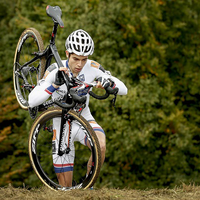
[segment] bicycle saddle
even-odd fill
[[[46,12],[48,16],[52,18],[54,22],[59,24],[61,28],[62,27],[63,29],[64,25],[64,24],[61,18],[62,14],[62,12],[59,6],[51,7],[53,6],[48,5],[46,8]]]

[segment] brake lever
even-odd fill
[[[114,94],[114,97],[111,101],[112,104],[114,108],[117,106],[115,106],[117,95],[118,94]]]

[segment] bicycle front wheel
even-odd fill
[[[44,73],[45,69],[45,59],[44,57],[36,60],[30,63],[31,64],[25,64],[30,61],[35,57],[34,53],[36,52],[40,52],[44,51],[44,47],[43,42],[41,36],[37,30],[33,28],[28,28],[30,29],[27,29],[22,33],[20,37],[16,48],[14,60],[13,75],[14,89],[16,97],[18,102],[21,107],[22,108],[27,110],[28,108],[28,95],[33,88],[37,85],[38,79],[39,81],[42,77]]]
[[[90,145],[83,145],[81,141],[73,141],[70,143],[74,143],[75,148],[71,149],[63,155],[62,154],[62,158],[57,154],[53,156],[52,154],[55,153],[55,148],[52,142],[55,140],[55,136],[53,120],[61,118],[62,110],[58,108],[54,108],[46,111],[41,114],[35,121],[31,129],[29,137],[29,155],[32,166],[35,172],[38,177],[45,185],[54,190],[65,190],[82,188],[86,189],[93,186],[93,185],[97,179],[100,172],[101,162],[101,155],[99,143],[96,135],[89,123],[81,116],[79,117],[76,112],[70,111],[66,114],[65,118],[70,119],[70,124],[74,123],[78,124],[79,129],[83,130],[88,141]],[[69,158],[74,160],[73,167],[73,178],[70,178],[71,182],[71,186],[64,186],[59,183],[58,176],[55,172],[55,166],[59,166],[61,172],[66,165],[67,157],[75,156],[73,158]],[[90,171],[88,173],[88,161],[92,159]],[[79,131],[73,132],[73,128],[72,130],[73,134],[79,134]],[[69,178],[65,176],[66,182],[69,182]],[[57,163],[58,160],[63,160],[63,163]],[[62,142],[66,144],[66,141]],[[69,139],[73,140],[72,137]]]

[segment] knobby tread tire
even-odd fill
[[[34,28],[29,28],[25,30],[24,30],[21,35],[18,41],[17,47],[16,47],[14,59],[13,74],[13,79],[14,89],[17,100],[19,104],[22,109],[28,110],[28,105],[23,104],[17,94],[17,91],[16,86],[17,88],[15,81],[15,65],[18,53],[18,48],[19,50],[20,45],[24,45],[22,43],[23,38],[27,33],[31,33],[36,38],[39,50],[39,52],[43,52],[44,50],[44,46],[42,38],[39,32]],[[40,74],[38,74],[38,80],[40,80],[43,76],[45,71],[45,67],[46,59],[47,58],[43,57],[40,60],[41,64],[40,69]]]
[[[45,118],[48,119],[51,117],[60,116],[62,112],[62,110],[58,108],[51,108],[45,111],[40,115],[36,118],[31,128],[29,136],[29,144],[28,142],[29,155],[30,161],[35,172],[38,177],[42,182],[45,185],[51,189],[56,190],[58,189],[44,180],[38,171],[34,162],[34,160],[32,154],[32,142],[33,136],[35,129],[40,122],[41,121],[45,119]],[[79,119],[79,123],[80,122],[86,127],[89,132],[91,137],[92,137],[93,142],[96,146],[95,151],[96,149],[96,169],[94,170],[94,174],[87,184],[88,185],[85,185],[83,189],[86,189],[92,187],[96,181],[99,175],[101,166],[101,154],[99,142],[97,137],[94,131],[86,119],[81,116],[78,115],[75,111],[71,110],[68,113],[76,119]]]

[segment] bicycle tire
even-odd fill
[[[44,45],[41,36],[37,30],[33,28],[29,28],[25,30],[24,30],[21,35],[18,41],[18,43],[15,52],[14,60],[13,73],[13,77],[14,89],[17,100],[21,108],[27,110],[28,108],[28,95],[32,89],[36,86],[38,81],[43,77],[45,69],[45,65],[46,59],[43,57],[26,66],[23,68],[20,67],[33,58],[35,52],[40,52],[44,51]],[[29,84],[24,83],[25,78]]]
[[[58,108],[51,108],[41,114],[34,122],[30,131],[29,140],[29,156],[31,164],[36,174],[41,181],[45,185],[51,189],[56,190],[61,190],[80,189],[78,188],[86,189],[92,187],[96,181],[98,177],[100,172],[101,162],[101,156],[100,147],[97,136],[94,131],[90,125],[83,117],[78,115],[75,111],[71,110],[66,114],[78,122],[87,133],[88,140],[90,141],[91,150],[86,146],[82,145],[78,142],[75,142],[77,146],[75,147],[76,151],[75,152],[76,154],[74,162],[73,179],[73,183],[72,187],[63,187],[59,185],[53,165],[52,152],[52,141],[53,135],[46,131],[48,127],[52,127],[52,123],[53,122],[49,123],[53,118],[57,117],[61,117],[62,110]],[[88,159],[91,155],[92,152],[92,167],[90,172],[88,176],[86,176],[87,167],[86,167]]]

